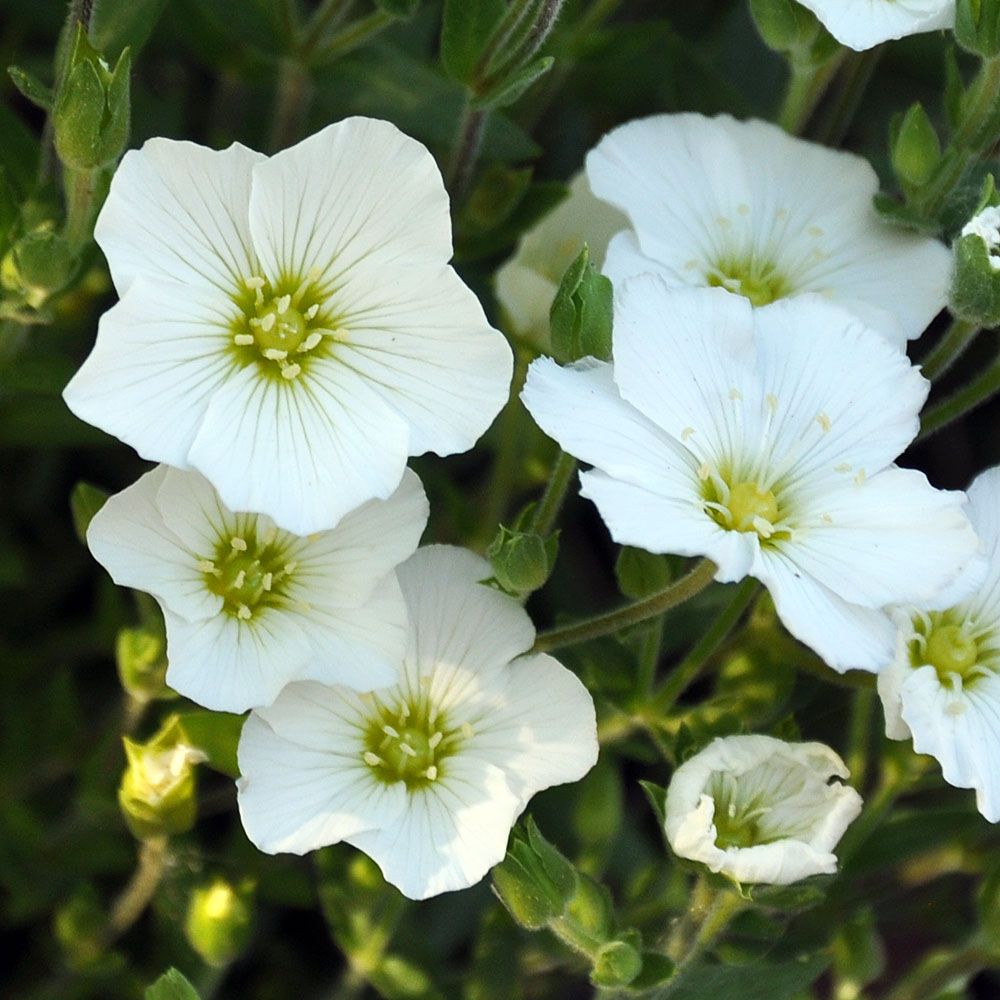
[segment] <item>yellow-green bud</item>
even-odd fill
[[[184,926],[185,936],[192,947],[207,964],[218,967],[227,965],[242,953],[249,941],[251,929],[252,910],[250,901],[252,886],[236,888],[219,876],[208,884],[195,889],[190,898]]]
[[[62,162],[73,169],[88,171],[111,165],[119,158],[127,143],[130,125],[130,80],[131,59],[129,49],[124,49],[113,71],[90,43],[82,24],[78,24],[72,52],[67,64],[65,75],[57,90],[52,115],[55,147]]]
[[[78,262],[67,241],[49,228],[39,228],[21,237],[4,256],[0,268],[0,283],[6,289],[22,297],[31,308],[38,308],[52,295],[67,286],[75,271]]]
[[[119,788],[118,800],[127,824],[135,836],[141,839],[184,833],[193,827],[196,816],[196,782],[194,765],[205,759],[205,755],[186,743],[177,717],[173,715],[153,739],[144,745],[125,737],[123,741],[128,763]]]
[[[922,105],[918,101],[910,107],[900,123],[892,145],[891,155],[894,171],[904,186],[920,187],[928,182],[933,175],[941,159],[941,144],[935,129]]]
[[[817,38],[822,27],[816,16],[793,0],[750,0],[750,11],[761,38],[770,49],[782,53],[796,53],[808,50]]]
[[[614,913],[613,904],[608,889],[585,874],[580,872],[577,888],[566,909],[567,918],[593,938],[602,941],[611,935],[614,925]]]
[[[600,947],[594,960],[591,976],[591,980],[595,985],[610,988],[626,986],[638,976],[642,968],[642,956],[638,948],[622,939],[605,943]]]
[[[986,58],[992,58],[1000,54],[1000,0],[957,0],[956,8],[955,37],[959,45],[966,50]]]
[[[507,593],[519,597],[529,594],[543,586],[549,576],[557,554],[558,540],[554,535],[547,540],[534,533],[511,530],[501,525],[497,534],[487,550],[496,583]]]
[[[146,702],[158,699],[168,699],[176,697],[176,693],[166,686],[165,677],[167,667],[165,637],[145,628],[124,628],[119,631],[116,642],[116,661],[120,680],[124,689],[138,702]]]
[[[580,253],[564,274],[550,310],[550,326],[553,351],[558,360],[565,362],[577,360],[589,356],[605,360],[611,356],[613,318],[612,313],[613,288],[610,280],[599,273],[590,260],[588,245],[584,245]]]

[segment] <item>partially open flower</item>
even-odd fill
[[[954,27],[955,21],[955,0],[797,0],[805,7],[813,12],[835,38],[843,44],[857,51],[869,49],[883,42],[937,29]]]
[[[679,856],[705,864],[712,872],[723,873],[737,882],[786,885],[813,875],[834,873],[838,866],[834,848],[863,805],[858,792],[834,779],[847,779],[850,774],[838,754],[821,743],[790,743],[764,735],[721,737],[680,766],[673,776],[666,795],[665,825],[668,842]]]

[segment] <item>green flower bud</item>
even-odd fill
[[[990,328],[1000,325],[1000,207],[989,206],[979,213],[964,227],[953,248],[954,262],[949,308],[956,317],[979,327]]]
[[[904,186],[920,187],[927,183],[933,175],[941,159],[941,144],[935,129],[922,105],[918,102],[910,107],[900,124],[892,144],[891,157],[894,171]]]
[[[823,28],[815,15],[793,0],[751,0],[750,5],[751,14],[762,39],[769,48],[777,52],[799,54],[808,52],[819,36]]]
[[[956,9],[955,38],[959,45],[968,51],[986,58],[992,58],[1000,54],[1000,0],[957,0]]]
[[[554,534],[547,540],[534,533],[511,530],[501,525],[497,534],[487,550],[496,583],[500,588],[512,596],[521,597],[541,588],[549,577],[557,555],[558,539]]]
[[[191,946],[207,964],[218,967],[226,966],[241,954],[249,942],[252,913],[250,899],[252,887],[247,885],[237,889],[220,876],[210,883],[195,889],[190,898],[184,926],[184,933]]]
[[[121,683],[124,689],[136,700],[143,703],[158,699],[168,699],[177,697],[176,693],[166,686],[165,677],[167,667],[165,641],[164,636],[146,628],[122,628],[118,634],[116,644],[116,662]]]
[[[550,311],[551,340],[555,356],[561,361],[573,361],[589,356],[606,360],[611,354],[613,317],[612,312],[613,290],[610,280],[599,273],[590,261],[589,249],[586,243],[580,253],[564,274]]]
[[[640,950],[632,944],[622,940],[606,942],[600,947],[594,961],[590,980],[597,986],[613,988],[627,986],[638,976],[642,968],[642,956]]]
[[[580,873],[577,889],[567,906],[566,917],[575,925],[597,940],[607,939],[614,930],[614,909],[609,889],[585,874]]]
[[[95,170],[115,163],[127,144],[130,125],[130,80],[131,58],[129,49],[124,49],[113,71],[90,43],[83,25],[78,23],[73,49],[67,64],[65,75],[57,90],[52,116],[55,147],[62,162],[73,169],[85,171]]]
[[[67,286],[76,269],[77,261],[67,241],[61,236],[47,228],[39,228],[21,237],[11,248],[0,263],[0,283],[6,289],[19,295],[33,308],[38,308],[52,295]]]
[[[104,950],[101,938],[106,919],[97,893],[91,885],[85,884],[75,891],[72,897],[55,911],[53,922],[53,933],[62,950],[64,959],[69,968],[78,971],[93,967],[102,955]]]
[[[204,754],[187,744],[177,716],[172,716],[152,740],[142,745],[127,738],[123,739],[128,764],[119,787],[118,800],[127,824],[134,835],[140,839],[184,833],[193,827],[196,816],[196,783],[194,765],[205,759]]]

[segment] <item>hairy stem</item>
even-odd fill
[[[469,188],[482,145],[487,117],[487,109],[473,107],[470,101],[467,101],[459,127],[457,138],[447,173],[448,188],[451,194],[453,205],[458,205],[462,203]]]
[[[778,123],[789,133],[795,135],[801,134],[834,77],[844,57],[844,49],[821,64],[809,64],[791,63],[791,73],[784,99],[778,114]]]
[[[168,859],[168,838],[163,836],[146,839],[141,844],[137,867],[131,879],[114,904],[102,937],[102,943],[105,948],[111,945],[130,929],[141,916],[152,900],[165,872]]]
[[[278,151],[295,143],[303,134],[312,93],[312,81],[306,68],[298,57],[290,57],[282,62],[279,71],[270,141],[270,146],[273,151]]]
[[[529,525],[529,530],[545,537],[551,533],[555,526],[577,469],[577,459],[561,450],[553,466],[552,472],[542,497],[534,512]]]
[[[918,442],[964,416],[993,397],[1000,389],[1000,354],[995,360],[975,379],[966,386],[927,410],[922,419],[920,433],[917,438]]]
[[[921,362],[922,375],[929,380],[933,381],[943,376],[963,354],[976,338],[981,328],[975,325],[955,318],[946,332]]]

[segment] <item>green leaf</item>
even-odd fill
[[[89,524],[93,517],[102,507],[109,497],[107,492],[84,481],[79,481],[74,487],[70,496],[70,507],[75,530],[80,542],[86,545],[86,534]]]
[[[780,963],[762,961],[730,966],[716,966],[700,963],[689,966],[678,980],[664,990],[651,994],[652,1000],[660,998],[672,1000],[790,1000],[813,983],[829,965],[830,957],[820,954]]]
[[[641,779],[639,783],[643,790],[651,807],[656,815],[660,829],[664,829],[665,825],[665,807],[666,789],[663,787],[652,782]]]
[[[375,0],[376,6],[381,9],[397,17],[407,19],[413,17],[419,6],[421,0]]]
[[[33,75],[16,65],[8,66],[8,74],[17,90],[28,100],[46,112],[51,111],[53,102],[53,93],[51,88],[45,85]]]
[[[505,107],[516,102],[530,86],[551,69],[554,63],[554,57],[544,56],[520,69],[509,77],[472,101],[473,106],[480,108]]]
[[[166,0],[95,0],[90,26],[89,36],[96,49],[115,59],[127,46],[133,50],[133,56],[143,46],[150,36],[166,6]]]
[[[200,996],[188,980],[175,968],[171,968],[145,991],[145,1000],[200,1000]]]
[[[454,79],[467,84],[473,80],[476,67],[489,37],[505,11],[503,0],[445,0],[441,40],[441,58],[445,71]]]
[[[191,744],[206,754],[208,766],[230,777],[238,777],[240,772],[237,757],[237,750],[240,734],[246,717],[227,713],[198,710],[183,714],[180,719],[182,728]]]

